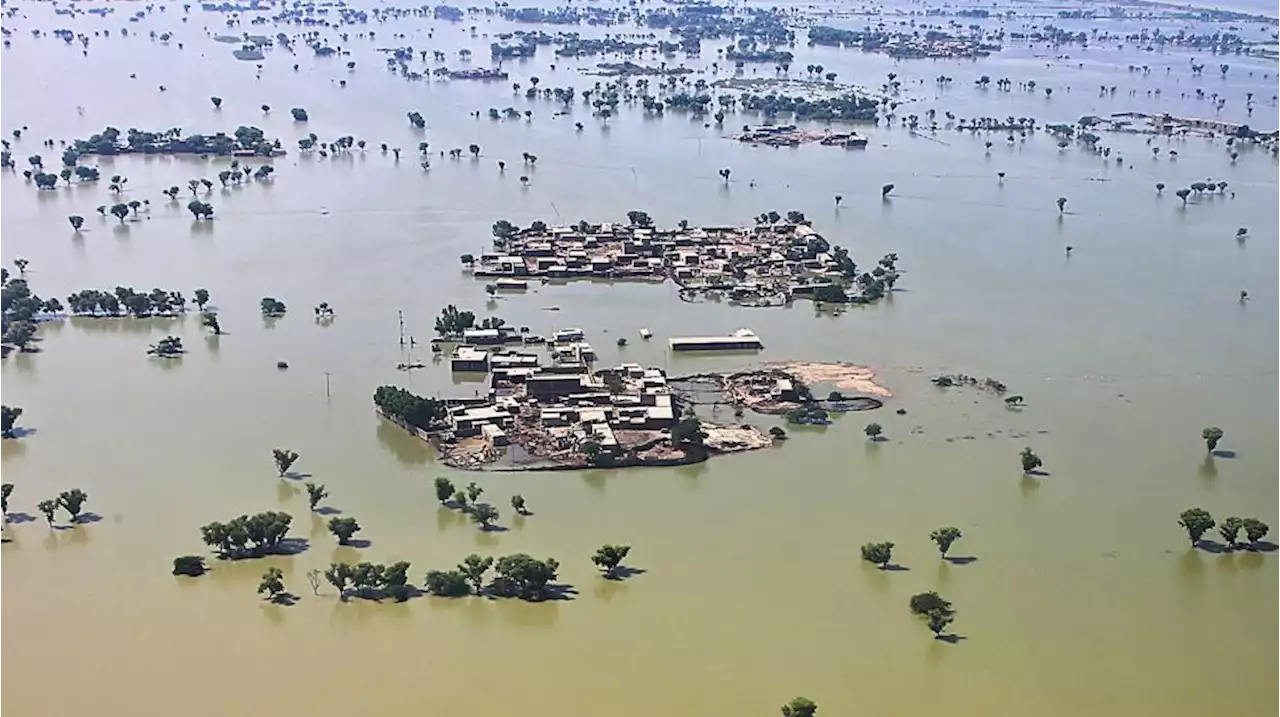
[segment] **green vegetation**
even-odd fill
[[[470,513],[472,520],[478,524],[482,530],[488,530],[493,522],[499,518],[499,512],[495,507],[488,503],[481,503],[473,502],[471,506]]]
[[[242,515],[226,523],[212,522],[200,528],[203,542],[218,551],[220,557],[234,560],[277,553],[281,548],[289,529],[292,518],[289,514],[275,511],[266,511],[252,516]]]
[[[559,563],[555,559],[538,560],[526,554],[521,553],[498,558],[495,567],[495,576],[489,587],[490,592],[501,597],[510,597],[528,600],[541,600],[549,595],[548,590],[557,577]]]
[[[930,629],[937,637],[941,637],[943,632],[954,620],[955,611],[950,602],[935,592],[930,591],[913,595],[910,599],[909,606],[913,615],[924,616]]]
[[[952,544],[962,536],[961,530],[953,526],[947,526],[932,531],[929,536],[932,541],[936,543],[942,557],[945,557]]]
[[[297,453],[288,449],[272,448],[273,459],[278,471],[279,477],[284,477],[290,468],[296,461],[300,457]]]
[[[435,492],[438,501],[442,504],[446,504],[451,500],[455,490],[454,486],[447,478],[441,477],[436,477],[434,481]]]
[[[354,517],[340,517],[334,516],[328,522],[327,527],[330,532],[337,537],[339,545],[344,546],[348,545],[352,536],[362,528]]]
[[[425,586],[428,593],[441,597],[463,597],[471,594],[472,589],[466,577],[458,570],[448,571],[430,571],[426,574]]]
[[[352,565],[341,563],[332,563],[324,574],[325,579],[338,590],[340,599],[345,602],[352,596],[377,601],[389,597],[398,602],[406,601],[410,594],[407,575],[411,563],[401,561],[390,565],[386,565],[363,562]]]
[[[817,704],[808,698],[800,696],[794,698],[782,706],[781,711],[783,717],[815,717],[817,710]]]
[[[1210,513],[1200,508],[1191,508],[1182,512],[1178,522],[1186,531],[1193,547],[1197,544],[1203,535],[1215,526],[1215,522]]]
[[[525,515],[528,513],[525,500],[523,496],[519,494],[514,494],[510,500],[510,505],[517,515]]]
[[[175,336],[167,336],[148,348],[147,354],[162,358],[179,358],[185,351],[181,339]]]
[[[1262,521],[1255,518],[1246,518],[1243,522],[1243,527],[1250,544],[1254,546],[1264,537],[1269,533],[1269,526]]]
[[[57,500],[47,499],[40,501],[37,505],[38,511],[44,515],[48,524],[52,527],[53,523],[54,515],[58,507]]]
[[[1043,466],[1042,460],[1034,453],[1030,447],[1024,447],[1020,455],[1022,469],[1024,473],[1029,473]]]
[[[84,504],[88,500],[88,495],[83,491],[77,488],[61,492],[57,499],[57,504],[68,512],[70,518],[70,522],[77,523]]]
[[[483,593],[485,573],[494,565],[494,560],[491,556],[482,558],[475,553],[469,555],[458,565],[457,572],[471,585],[470,590],[478,595]]]
[[[470,502],[475,503],[483,493],[483,488],[473,481],[468,484],[465,488],[465,491]]]
[[[1234,548],[1237,542],[1238,536],[1240,532],[1244,527],[1244,522],[1241,518],[1232,516],[1225,519],[1218,526],[1219,532],[1228,548]]]
[[[701,446],[706,435],[701,426],[699,419],[693,415],[689,415],[680,419],[671,430],[671,441],[678,446]]]
[[[309,507],[313,511],[315,511],[320,502],[329,495],[324,485],[308,482],[304,484],[308,494]]]
[[[268,600],[274,602],[279,602],[285,600],[288,595],[283,579],[283,572],[278,567],[270,567],[263,575],[257,589],[258,594],[266,594]]]
[[[181,575],[193,577],[198,577],[202,575],[208,570],[203,557],[192,555],[187,555],[174,558],[172,572],[173,575]]]
[[[23,408],[4,405],[0,407],[0,434],[5,438],[15,438],[14,430],[16,426],[17,421],[24,412]]]
[[[0,486],[0,515],[8,515],[8,500],[14,489],[15,485],[11,483],[5,483]]]
[[[880,441],[883,431],[882,427],[879,423],[873,422],[868,424],[864,429],[864,433],[874,442]]]
[[[870,543],[866,544],[861,547],[861,556],[864,561],[879,565],[882,569],[887,568],[891,561],[894,543],[890,542],[882,542],[878,543]]]
[[[605,577],[614,578],[618,568],[629,553],[630,545],[619,545],[605,544],[600,547],[592,557],[592,562],[603,570]]]
[[[475,326],[475,316],[473,312],[467,311],[460,311],[454,304],[448,304],[441,312],[435,323],[435,331],[443,338],[458,338],[462,336],[463,332]]]
[[[806,405],[786,411],[785,417],[788,423],[800,425],[829,425],[831,422],[828,412],[816,405]]]
[[[1212,426],[1202,429],[1202,437],[1205,442],[1208,451],[1214,451],[1224,435],[1224,431],[1220,428],[1215,426]]]
[[[273,297],[263,297],[260,302],[260,306],[261,312],[264,317],[273,318],[281,317],[286,313],[287,309],[286,305]]]

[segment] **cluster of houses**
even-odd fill
[[[850,267],[812,227],[802,221],[789,222],[762,215],[756,227],[714,226],[661,229],[655,227],[608,223],[550,227],[539,224],[495,240],[495,251],[481,254],[473,267],[475,277],[491,281],[497,291],[525,288],[528,277],[546,280],[601,279],[671,279],[687,290],[711,290],[727,292],[731,298],[750,303],[771,299],[781,303],[849,279]]]
[[[473,345],[461,345],[453,352],[451,367],[454,371],[486,371],[488,389],[482,398],[449,400],[448,431],[454,439],[445,443],[446,459],[450,444],[481,442],[483,451],[465,450],[460,454],[496,457],[498,449],[515,443],[535,458],[582,455],[585,444],[594,443],[600,454],[621,454],[618,432],[630,431],[628,445],[658,440],[675,422],[679,413],[663,370],[630,363],[592,372],[587,360],[554,360],[544,365],[539,355],[515,349],[492,351]],[[556,334],[577,353],[586,345],[580,330],[568,329]]]

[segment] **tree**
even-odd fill
[[[815,717],[817,710],[817,704],[806,697],[801,696],[794,698],[780,708],[783,717]]]
[[[270,567],[263,575],[260,583],[257,589],[258,594],[266,593],[269,601],[276,602],[282,600],[287,593],[283,580],[283,573],[280,568]]]
[[[5,438],[15,438],[14,429],[17,421],[24,411],[21,407],[13,407],[5,405],[0,407],[0,434]]]
[[[304,484],[308,494],[309,506],[312,511],[315,511],[320,502],[329,495],[324,485],[308,482]]]
[[[121,203],[116,203],[111,206],[109,210],[111,214],[119,219],[122,225],[130,213],[127,204]]]
[[[718,171],[718,173],[723,179],[726,185],[729,183],[731,174],[731,168],[723,168]]]
[[[426,573],[425,586],[428,592],[434,595],[442,597],[462,597],[470,594],[471,589],[466,577],[460,572],[456,570],[444,571],[433,571]]]
[[[83,216],[77,215],[69,215],[68,220],[74,231],[79,232],[84,223],[84,219]]]
[[[628,554],[630,549],[630,545],[619,545],[605,544],[600,547],[592,557],[592,563],[604,570],[604,575],[609,578],[615,577],[617,569]]]
[[[347,585],[352,579],[354,571],[350,565],[343,563],[332,563],[322,576],[338,591],[340,599],[346,600],[345,590]]]
[[[1200,508],[1191,508],[1182,512],[1178,522],[1186,531],[1193,547],[1197,544],[1204,534],[1215,526],[1215,522],[1210,513]]]
[[[1218,526],[1219,532],[1223,538],[1226,545],[1230,548],[1234,548],[1236,544],[1239,532],[1244,528],[1244,522],[1241,518],[1232,516],[1225,519]]]
[[[1067,198],[1063,197],[1059,197],[1056,201],[1057,206],[1060,213],[1064,211],[1065,206],[1067,202]]]
[[[290,111],[295,122],[308,122],[309,116],[306,110],[302,108],[292,108]]]
[[[1162,193],[1166,185],[1162,182],[1160,182],[1155,185],[1158,194],[1162,194]]]
[[[883,433],[883,429],[881,425],[875,422],[871,422],[864,429],[865,434],[874,442],[878,441]]]
[[[210,298],[208,290],[203,288],[199,288],[194,291],[194,300],[198,308],[202,311]]]
[[[211,329],[214,335],[222,335],[220,324],[216,314],[209,312],[204,312],[202,315],[202,325],[207,328]]]
[[[434,483],[437,500],[442,504],[444,504],[450,501],[455,491],[453,484],[447,478],[441,477],[436,477]]]
[[[283,316],[287,310],[285,303],[278,300],[273,297],[263,297],[260,302],[260,308],[261,312],[264,317],[273,318]]]
[[[1247,538],[1252,545],[1254,545],[1269,533],[1269,526],[1262,521],[1255,518],[1247,518],[1243,520],[1243,527]]]
[[[457,572],[470,583],[472,592],[480,595],[483,591],[485,573],[493,566],[494,560],[491,556],[482,558],[474,553],[469,555],[458,565]]]
[[[936,637],[940,638],[943,632],[954,620],[954,613],[935,610],[927,614],[929,629],[934,633]]]
[[[58,507],[57,501],[49,499],[45,499],[37,504],[37,508],[44,516],[51,528],[53,524],[54,514]]]
[[[882,198],[886,198],[893,190],[895,188],[895,184],[886,184],[882,186]]]
[[[952,606],[950,602],[935,592],[930,591],[913,595],[910,599],[909,604],[910,609],[913,615],[926,615],[932,612],[939,611],[948,613],[952,611]]]
[[[470,512],[472,520],[480,525],[481,530],[488,530],[492,522],[499,518],[499,512],[495,507],[487,503],[477,503],[473,502]]]
[[[672,428],[671,435],[672,442],[678,445],[689,445],[700,446],[706,434],[702,431],[699,419],[692,414],[683,418]]]
[[[323,581],[323,573],[317,569],[311,569],[306,574],[307,579],[313,590],[313,594],[317,596],[321,582]]]
[[[526,503],[524,498],[521,494],[516,494],[511,497],[510,502],[512,509],[519,515],[527,515]]]
[[[355,518],[351,517],[339,517],[335,516],[329,520],[327,527],[330,532],[338,538],[338,544],[344,546],[348,545],[352,536],[361,529]]]
[[[35,323],[24,320],[11,323],[3,336],[4,343],[8,343],[14,345],[21,351],[25,351],[27,346],[34,337],[36,330]]]
[[[490,592],[501,597],[511,597],[528,600],[539,600],[546,596],[548,586],[556,579],[559,564],[555,559],[538,560],[526,554],[520,553],[499,558],[495,564],[495,576],[489,587]]]
[[[508,221],[504,220],[499,220],[492,225],[492,234],[496,237],[502,239],[507,239],[515,235],[520,230]]]
[[[1188,198],[1191,192],[1186,188],[1182,188],[1175,191],[1175,195],[1182,200],[1184,206],[1186,205]]]
[[[222,104],[222,97],[214,96],[210,98],[212,103],[215,108],[220,108]]]
[[[83,504],[88,500],[88,494],[77,488],[60,493],[57,500],[59,505],[69,513],[70,517],[70,522],[77,523]]]
[[[5,483],[0,486],[0,515],[7,515],[8,511],[8,500],[14,489],[14,484],[10,483]]]
[[[192,555],[187,555],[174,558],[172,572],[173,575],[181,575],[193,577],[198,577],[206,572],[207,568],[203,557]]]
[[[284,477],[286,473],[299,457],[297,453],[291,450],[275,448],[272,451],[275,464],[281,477]]]
[[[1020,454],[1022,468],[1024,473],[1029,473],[1041,467],[1043,464],[1042,460],[1028,447],[1025,447]]]
[[[1224,436],[1224,432],[1220,427],[1213,426],[1202,429],[1202,437],[1206,444],[1207,450],[1211,452],[1216,449],[1217,445]]]
[[[930,539],[936,543],[942,556],[945,557],[952,544],[962,536],[961,530],[952,526],[948,526],[934,530],[930,534]]]
[[[653,223],[651,218],[646,212],[635,210],[627,212],[628,221],[632,226],[643,227],[650,227]]]
[[[880,543],[870,543],[866,544],[861,547],[861,556],[864,561],[879,565],[882,569],[887,567],[891,561],[893,542],[882,542]]]

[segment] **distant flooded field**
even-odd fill
[[[732,106],[723,120],[623,102],[605,118],[582,94],[614,79],[583,74],[620,57],[556,57],[552,45],[501,64],[507,81],[440,80],[431,69],[493,67],[490,45],[516,30],[670,39],[666,30],[635,25],[530,25],[480,13],[456,23],[416,15],[341,27],[261,22],[193,7],[76,3],[110,15],[55,15],[52,4],[6,4],[1,131],[16,167],[0,171],[0,230],[5,268],[45,299],[93,289],[208,291],[223,334],[215,336],[195,309],[171,318],[68,318],[40,323],[30,352],[13,351],[2,362],[4,405],[22,407],[19,436],[1,443],[3,482],[13,484],[3,550],[4,708],[16,714],[154,714],[229,715],[252,709],[320,715],[413,710],[546,715],[769,715],[798,694],[816,701],[821,715],[954,713],[974,717],[1268,714],[1276,712],[1277,560],[1274,531],[1253,549],[1226,550],[1216,529],[1194,550],[1177,519],[1189,507],[1277,524],[1278,160],[1264,145],[1104,131],[1096,155],[1074,137],[1064,148],[1043,126],[1123,112],[1167,113],[1277,129],[1277,63],[1260,58],[1111,42],[1057,47],[1012,41],[985,59],[910,60],[808,43],[798,18],[791,77],[814,65],[869,90],[900,82],[892,122],[796,122],[804,130],[858,131],[867,148],[753,146],[726,138],[763,117]],[[372,391],[389,383],[428,397],[476,397],[488,384],[431,355],[435,319],[447,303],[544,334],[580,326],[605,367],[632,361],[676,376],[738,370],[775,361],[841,361],[873,370],[883,408],[834,414],[830,426],[792,426],[779,444],[680,468],[474,473],[444,467],[428,444],[373,414]],[[753,225],[761,213],[797,211],[863,267],[896,252],[901,277],[888,297],[867,306],[747,308],[716,300],[682,301],[673,282],[552,282],[490,297],[459,259],[492,250],[493,223],[622,221],[635,209],[662,225]],[[469,555],[556,558],[565,599],[536,602],[478,597],[340,601],[327,583],[314,595],[306,574],[336,563],[409,561],[411,585]],[[41,190],[23,175],[35,153],[57,174],[64,146],[108,128],[231,135],[243,124],[281,142],[283,157],[238,159],[237,169],[272,165],[270,178],[221,182],[233,159],[154,154],[82,157],[102,178]],[[201,540],[201,525],[270,510],[290,513],[297,554],[219,561]],[[734,78],[727,37],[702,41],[701,57],[646,55],[636,63],[688,67],[688,84]],[[434,477],[478,485],[501,515],[487,532],[436,499]],[[746,355],[671,353],[670,337],[725,335],[746,327],[766,348]],[[937,640],[907,602],[925,590],[943,594],[956,608],[951,641]],[[36,504],[75,487],[87,492],[86,521],[48,526]],[[1059,20],[1060,28],[1215,32],[1225,23]],[[237,60],[216,35],[297,35],[292,54],[276,43],[257,62]],[[1036,118],[1036,132],[957,132],[945,116]],[[603,543],[631,545],[626,579],[606,580],[590,558]],[[972,386],[935,387],[942,373],[998,378],[1022,406]],[[278,567],[297,605],[272,605],[254,592],[268,567]],[[878,20],[967,26],[1000,27],[998,19],[898,15]],[[211,572],[196,579],[170,575],[173,558],[205,555]],[[341,547],[326,526],[336,516],[360,521],[356,544]],[[893,541],[892,570],[861,560],[860,545]],[[391,48],[412,47],[413,82],[385,64]],[[169,335],[183,340],[181,359],[149,358],[147,349]],[[929,534],[944,525],[964,532],[943,561]],[[524,95],[537,77],[539,88],[577,87],[573,102]],[[311,133],[324,145],[349,135],[365,148],[301,150]],[[306,482],[327,486],[326,513],[309,511]],[[1266,41],[1276,26],[1239,21],[1239,35]],[[273,447],[300,454],[284,479],[272,461]],[[1018,453],[1029,446],[1045,462],[1040,472],[1023,474]],[[741,79],[777,75],[775,64],[749,62]],[[699,407],[707,421],[735,423],[731,408]],[[858,29],[878,18],[837,16],[821,22]],[[263,318],[264,296],[287,303],[283,317]],[[46,34],[62,28],[89,36],[88,47]],[[338,53],[318,55],[301,37],[308,30]],[[1022,16],[1003,21],[1009,31],[1052,23]],[[1210,425],[1225,431],[1214,454],[1200,435]],[[1177,197],[1176,190],[1211,181],[1228,187]],[[192,217],[192,198],[212,205],[212,220]],[[515,493],[527,500],[527,516],[507,507]],[[331,322],[312,315],[322,301],[335,310]],[[110,206],[147,200],[118,218]]]

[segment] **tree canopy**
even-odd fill
[[[447,415],[446,405],[441,401],[430,398],[423,398],[397,387],[385,385],[376,389],[373,399],[376,406],[385,414],[393,419],[424,430],[434,430]]]

